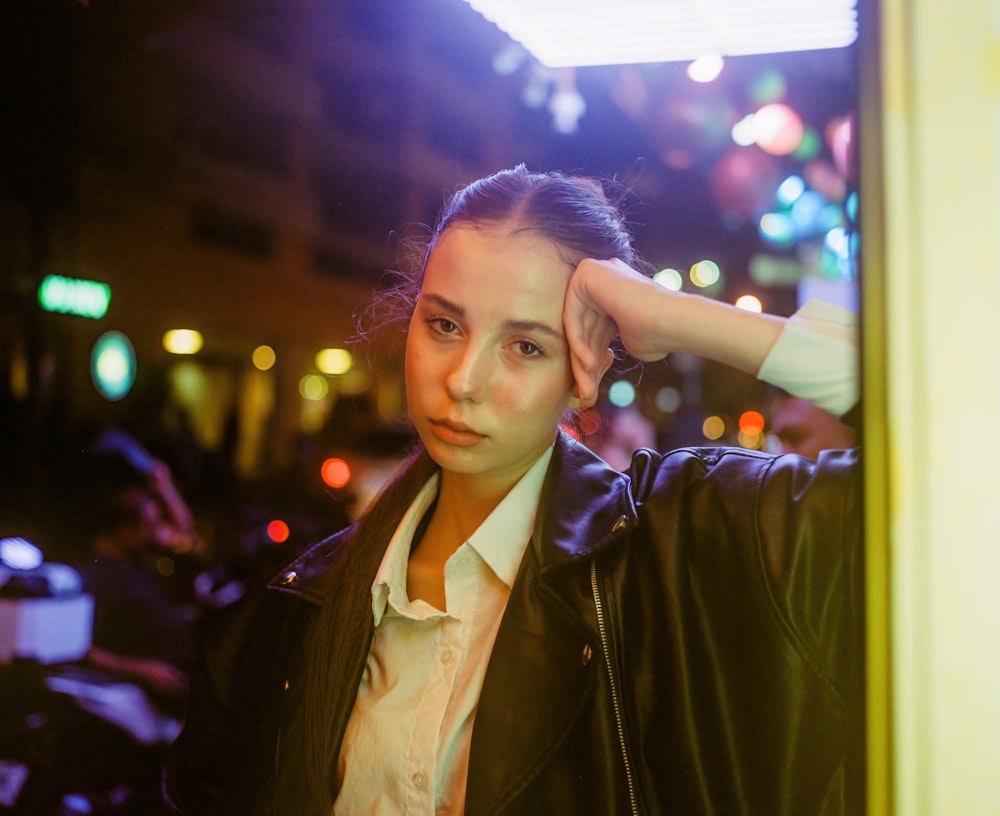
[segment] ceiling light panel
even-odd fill
[[[710,52],[726,56],[837,48],[851,45],[857,37],[857,0],[645,0],[617,0],[608,3],[595,0],[466,0],[472,7],[522,45],[543,64],[552,67],[688,61]]]

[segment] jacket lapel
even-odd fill
[[[542,493],[534,532],[513,587],[490,659],[473,729],[466,807],[468,816],[497,812],[523,791],[565,740],[589,702],[603,663],[586,565],[591,555],[609,540],[618,520],[635,518],[626,480],[577,442],[560,435]]]
[[[474,723],[468,778],[466,812],[469,816],[494,812],[520,793],[566,736],[592,692],[595,666],[601,661],[584,657],[595,655],[600,647],[596,631],[579,618],[539,577],[533,553],[529,549],[519,571],[492,653]]]

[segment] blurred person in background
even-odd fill
[[[77,564],[86,591],[95,598],[93,644],[87,659],[90,666],[143,687],[161,710],[177,718],[183,715],[192,650],[193,611],[169,596],[156,564],[165,553],[194,536],[193,516],[173,482],[168,466],[148,453],[139,443],[118,429],[101,435],[90,451],[85,466],[87,475],[80,497],[80,527],[86,545]]]
[[[857,433],[855,428],[843,422],[835,415],[818,407],[806,399],[783,393],[774,402],[770,431],[778,438],[780,452],[797,454],[815,460],[821,451],[852,448],[856,445]]]
[[[860,474],[855,451],[808,459],[721,448],[638,453],[624,475],[560,429],[565,411],[584,412],[595,404],[616,334],[633,358],[652,362],[676,351],[712,359],[845,413],[856,400],[856,331],[837,309],[811,303],[788,319],[742,311],[717,301],[667,290],[644,275],[620,211],[595,180],[527,171],[523,166],[473,182],[449,199],[417,267],[382,302],[394,310],[374,325],[406,326],[406,393],[421,448],[353,526],[308,549],[261,591],[249,594],[205,640],[194,678],[185,728],[171,751],[164,784],[168,799],[183,814],[498,814],[641,813],[848,814],[862,812],[864,799],[864,672]]]

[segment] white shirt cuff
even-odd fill
[[[859,392],[859,337],[857,316],[846,309],[813,299],[791,316],[760,368],[757,377],[792,394],[809,400],[819,407],[841,417],[857,403]]]

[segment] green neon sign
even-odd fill
[[[106,284],[94,281],[66,277],[55,275],[47,275],[41,283],[38,290],[38,302],[45,311],[69,314],[100,320],[106,313],[111,299],[111,288]]]

